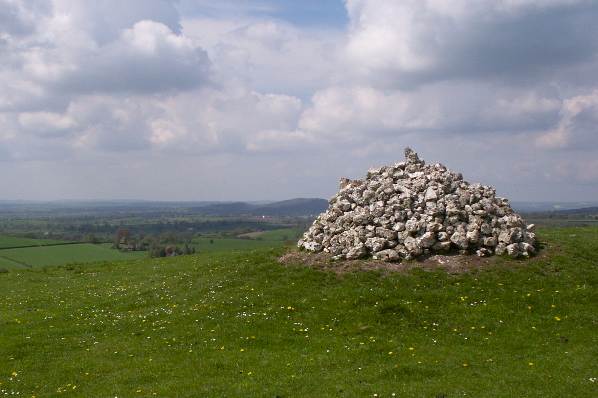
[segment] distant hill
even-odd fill
[[[279,216],[311,216],[320,214],[327,209],[329,204],[327,200],[318,198],[298,198],[266,204],[253,209],[252,214],[256,215]]]
[[[598,215],[598,206],[594,206],[592,207],[586,207],[573,209],[553,210],[549,211],[533,212],[527,214],[537,214],[557,216],[581,216]]]
[[[535,224],[547,226],[579,226],[598,225],[598,206],[592,206],[590,207],[584,207],[573,209],[564,209],[544,211],[537,211],[522,213],[527,221]]]
[[[530,213],[559,211],[574,210],[583,208],[598,207],[598,202],[588,201],[590,202],[533,202],[515,201],[511,201],[512,208],[518,212],[526,213]]]
[[[215,216],[220,216],[241,215],[250,214],[252,209],[256,208],[254,205],[244,202],[224,202],[220,203],[217,203],[196,207],[191,208],[191,211],[206,215]]]
[[[306,216],[314,216],[326,210],[328,206],[328,200],[317,198],[297,198],[277,202],[256,204],[254,203],[241,202],[219,203],[193,208],[194,211],[202,214],[214,216],[239,216],[243,215],[260,216],[291,216],[295,217]]]
[[[588,207],[575,209],[571,209],[554,211],[554,213],[558,214],[567,215],[576,215],[581,214],[585,215],[592,214],[598,214],[598,206],[594,206],[596,207]]]
[[[19,201],[0,201],[0,216],[27,217],[34,215],[40,216],[45,215],[54,217],[61,216],[78,216],[89,215],[102,216],[120,214],[148,216],[158,214],[170,214],[175,215],[197,214],[209,216],[278,216],[305,217],[314,216],[326,210],[328,204],[328,200],[317,198],[297,198],[293,199],[273,202],[206,202],[165,202],[133,200],[129,201],[120,200],[108,201],[57,201],[51,202]]]

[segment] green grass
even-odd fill
[[[14,261],[7,258],[1,257],[1,251],[0,253],[0,269],[8,270],[13,269],[19,269],[24,267],[20,264]]]
[[[282,246],[283,242],[280,240],[262,240],[248,239],[226,238],[214,238],[202,237],[202,238],[193,238],[193,246],[201,253],[216,253],[236,251],[244,251],[262,248],[273,248]]]
[[[292,240],[297,241],[301,236],[304,230],[297,228],[287,228],[283,229],[280,229],[265,231],[259,235],[260,239],[271,241],[283,241]]]
[[[82,244],[51,246],[22,248],[12,249],[6,249],[0,250],[0,256],[13,262],[24,264],[28,266],[35,267],[54,265],[63,265],[71,263],[85,263],[101,261],[116,261],[142,257],[146,256],[146,252],[129,252],[123,253],[101,245],[87,244]]]
[[[41,246],[55,244],[59,243],[63,243],[63,241],[54,240],[48,239],[32,239],[28,238],[16,237],[4,235],[0,235],[0,249],[10,247],[29,246],[33,246],[37,245]]]
[[[11,271],[0,276],[0,395],[95,397],[375,397],[429,397],[594,397],[598,395],[598,338],[598,228],[540,230],[549,254],[526,262],[503,260],[493,269],[458,275],[421,271],[385,276],[367,271],[339,276],[302,267],[285,267],[275,262],[282,249],[263,249],[241,253],[210,253],[167,259],[150,259],[82,266]]]

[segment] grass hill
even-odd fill
[[[144,257],[148,255],[144,252],[122,252],[112,249],[110,244],[101,245],[85,243],[62,245],[7,249],[0,250],[0,264],[5,260],[19,264],[23,267],[41,267],[51,265],[64,265],[74,263],[83,263],[105,261],[116,261]]]
[[[416,271],[383,275],[369,271],[337,275],[300,266],[282,266],[276,261],[283,249],[262,249],[243,252],[218,252],[173,258],[14,270],[0,274],[0,395],[34,397],[195,397],[199,396],[230,397],[508,397],[593,397],[597,396],[598,318],[598,228],[555,228],[538,230],[545,247],[543,254],[529,261],[499,260],[495,268],[462,274]]]

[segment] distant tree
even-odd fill
[[[163,257],[162,253],[161,253],[163,249],[158,242],[154,239],[150,239],[149,242],[149,248],[148,252],[150,257]]]
[[[100,243],[100,241],[96,236],[95,234],[91,233],[85,235],[83,241],[88,243],[92,243],[95,244]]]
[[[191,246],[190,246],[186,243],[184,246],[183,251],[182,249],[182,254],[186,255],[190,255],[195,253],[195,247]]]
[[[119,228],[115,235],[113,248],[120,248],[121,243],[122,244],[127,245],[129,242],[130,237],[130,233],[128,229],[126,228]]]

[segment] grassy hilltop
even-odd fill
[[[554,228],[539,230],[539,237],[546,245],[545,254],[529,261],[501,260],[491,269],[452,276],[442,271],[383,275],[371,271],[339,275],[307,268],[281,265],[275,260],[284,250],[264,248],[242,252],[212,252],[167,259],[146,259],[58,267],[14,268],[0,274],[0,396],[43,397],[255,397],[394,397],[523,397],[598,396],[598,227],[584,228]]]

